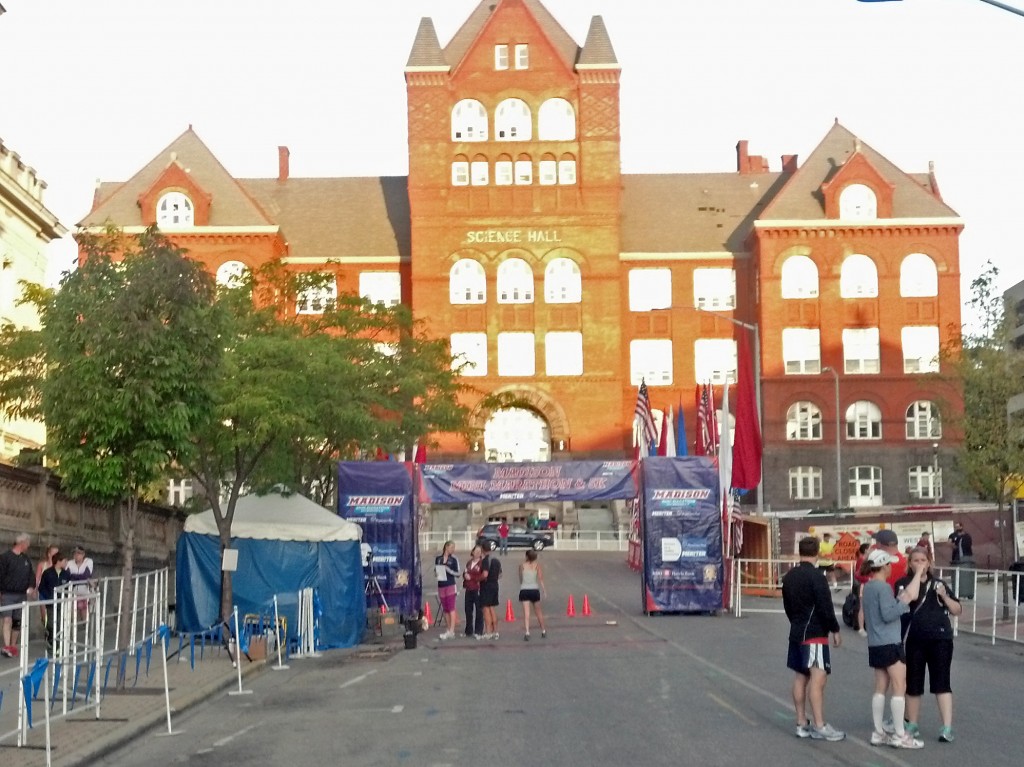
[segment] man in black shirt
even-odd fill
[[[43,571],[38,588],[38,596],[41,601],[53,601],[55,590],[60,586],[69,582],[70,576],[66,568],[68,558],[58,550],[51,557],[52,566]],[[47,644],[52,650],[54,629],[59,616],[55,609],[55,605],[52,603],[45,605],[46,616],[45,627],[45,635]]]
[[[829,643],[829,633],[836,648],[841,645],[840,627],[836,617],[830,589],[825,576],[817,567],[819,540],[813,536],[800,539],[798,546],[800,562],[785,575],[782,582],[782,593],[785,612],[791,623],[787,666],[795,672],[792,693],[796,714],[796,737],[832,741],[844,740],[845,733],[833,727],[824,720],[824,693],[827,677],[831,670]],[[809,700],[814,721],[807,721],[806,704]]]
[[[955,526],[955,530],[947,537],[953,547],[951,560],[951,564],[970,567],[973,563],[973,557],[972,538],[970,534],[965,531],[963,523],[958,521]]]
[[[26,552],[30,544],[30,536],[24,532],[16,535],[14,547],[0,555],[0,607],[10,607],[15,608],[2,612],[2,644],[0,654],[6,657],[17,657],[19,653],[18,644],[21,626],[21,609],[13,606],[19,605],[26,601],[35,590],[35,576],[33,564]]]

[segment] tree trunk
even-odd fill
[[[1003,497],[1000,495],[997,511],[997,521],[999,533],[999,543],[1000,561],[998,565],[998,569],[1002,570],[1007,567],[1008,558],[1006,545],[1006,538]],[[1008,620],[1010,617],[1010,577],[1002,577],[1001,582],[1002,616],[1002,620]]]
[[[221,621],[230,624],[233,612],[233,596],[232,573],[222,569],[221,574],[220,615]],[[223,563],[223,552],[231,547],[231,540],[229,536],[221,535],[220,539],[221,561]],[[231,630],[234,630],[234,626],[231,626]]]
[[[132,493],[122,507],[123,562],[121,575],[123,584],[119,609],[120,625],[117,638],[119,654],[116,660],[117,666],[116,689],[121,690],[125,689],[127,664],[122,662],[128,650],[131,637],[132,613],[134,586],[133,580],[134,568],[134,540],[135,526],[138,507],[138,498]]]

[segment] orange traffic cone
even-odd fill
[[[566,613],[568,617],[575,617],[576,615],[574,600],[574,597],[570,594],[568,598],[567,612]]]
[[[588,595],[585,593],[582,606],[582,615],[585,617],[589,617],[591,614],[591,610]]]
[[[507,602],[505,617],[505,621],[510,623],[515,621],[515,617],[513,609],[512,601],[509,599]]]
[[[432,625],[433,621],[431,609],[429,601],[424,603],[424,617],[428,626]]]

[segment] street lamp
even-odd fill
[[[841,464],[841,441],[840,398],[839,377],[836,370],[830,366],[826,366],[822,368],[822,372],[830,372],[834,378],[835,435],[836,473],[836,506],[837,512],[842,506],[842,487]]]
[[[936,503],[940,503],[942,494],[938,454],[939,442],[932,442],[933,456],[933,497]]]
[[[753,349],[755,396],[758,425],[763,445],[764,436],[762,407],[761,382],[761,353],[759,327],[756,323],[749,323],[733,318],[721,313],[705,309],[699,306],[694,306],[694,309],[700,312],[712,315],[744,329],[751,331],[753,335]],[[763,451],[762,449],[761,478],[757,487],[757,513],[762,516],[764,512],[763,489]]]

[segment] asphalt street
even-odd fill
[[[1024,745],[1024,647],[965,637],[958,639],[954,668],[956,743],[937,743],[939,723],[933,700],[925,700],[921,724],[926,743],[924,750],[912,752],[869,746],[871,677],[864,640],[847,630],[843,647],[835,652],[826,701],[827,719],[850,734],[845,742],[831,743],[796,739],[789,695],[791,673],[785,667],[787,626],[784,616],[759,613],[738,620],[729,616],[643,616],[638,576],[625,567],[622,554],[545,552],[542,557],[548,589],[549,631],[543,640],[535,628],[530,642],[524,642],[519,624],[500,623],[501,639],[488,643],[462,638],[440,643],[436,628],[420,636],[418,649],[397,651],[387,661],[327,652],[321,657],[293,661],[288,671],[266,671],[247,685],[252,695],[216,697],[177,718],[178,737],[140,736],[132,746],[105,758],[104,764],[403,765],[437,767],[472,765],[744,765],[777,764],[850,765],[1018,765]],[[503,619],[505,599],[517,595],[514,571],[523,554],[514,550],[507,558],[501,596]],[[570,592],[579,611],[585,593],[595,614],[571,619],[565,613]]]

